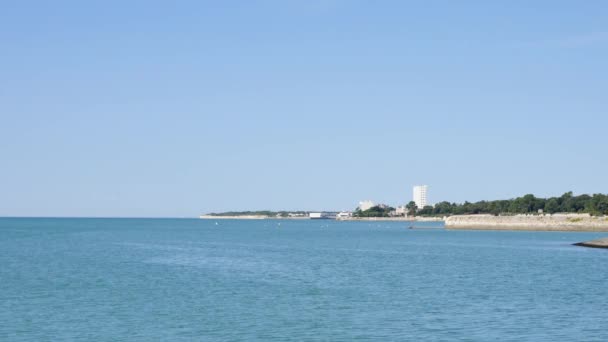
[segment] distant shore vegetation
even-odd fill
[[[597,194],[589,195],[585,194],[574,196],[572,192],[566,192],[561,197],[540,198],[536,197],[532,194],[528,194],[524,196],[508,200],[482,201],[472,203],[466,202],[460,204],[443,201],[436,204],[432,207],[428,206],[417,211],[415,215],[426,216],[442,216],[476,214],[492,214],[496,215],[507,214],[531,214],[546,213],[550,214],[559,213],[587,213],[596,216],[608,215],[608,195],[602,194]]]
[[[300,216],[308,216],[309,212],[307,211],[276,211],[263,210],[259,211],[233,211],[217,213],[210,213],[206,215],[213,216],[256,216],[277,217],[281,217]]]
[[[391,214],[395,211],[395,210],[396,209],[389,206],[382,206],[378,205],[370,208],[366,210],[361,210],[358,208],[353,212],[353,216],[356,217],[384,217],[395,216]]]
[[[608,216],[608,195],[599,193],[591,195],[585,194],[574,196],[572,192],[567,192],[558,197],[540,198],[530,194],[512,199],[502,200],[455,203],[444,201],[438,203],[433,206],[427,206],[418,209],[413,201],[409,202],[405,207],[408,216],[444,216],[481,214],[504,215],[529,214],[580,213],[587,213],[593,216]],[[288,217],[305,217],[309,215],[310,211],[275,211],[264,210],[260,211],[235,211],[207,214],[211,216],[243,216]],[[387,217],[404,216],[396,214],[395,208],[385,205],[377,205],[365,210],[355,209],[353,217]]]

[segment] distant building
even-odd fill
[[[427,185],[419,185],[413,187],[413,201],[415,202],[418,209],[421,209],[428,205],[427,195],[428,187]]]
[[[395,211],[395,215],[398,216],[406,216],[407,212],[407,208],[404,206],[398,206]]]
[[[352,217],[352,213],[350,212],[341,212],[336,215],[336,219],[340,220],[341,219],[346,219]]]
[[[368,200],[364,201],[359,202],[359,207],[358,205],[359,210],[364,211],[369,209],[375,206],[375,205],[372,201]]]
[[[290,213],[289,212],[288,217],[304,217],[307,216],[303,213]]]
[[[335,219],[337,214],[338,213],[332,212],[310,212],[309,214],[309,218],[312,219]]]

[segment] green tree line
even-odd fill
[[[433,207],[428,206],[418,210],[417,215],[428,216],[439,216],[473,214],[529,214],[538,213],[540,209],[542,212],[551,214],[559,212],[568,213],[588,213],[592,215],[608,215],[608,195],[600,194],[574,196],[572,192],[566,192],[561,197],[538,198],[531,194],[508,200],[482,201],[473,203],[465,202],[460,204],[447,202],[446,201],[438,203]]]
[[[353,216],[358,217],[388,217],[391,212],[395,210],[395,208],[389,207],[388,207],[375,206],[363,211],[358,208],[356,210],[353,214]]]

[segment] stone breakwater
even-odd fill
[[[608,217],[604,216],[600,217],[591,216],[587,214],[556,214],[548,215],[521,215],[505,216],[483,215],[457,215],[446,218],[445,225],[446,229],[496,230],[516,230],[539,231],[608,231]]]
[[[600,239],[589,241],[584,242],[576,243],[573,245],[579,246],[595,248],[608,248],[608,238],[602,238],[604,239]]]

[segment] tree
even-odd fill
[[[433,214],[433,206],[432,206],[426,205],[428,206],[425,206],[421,209],[418,212],[419,216],[420,215],[428,216]]]
[[[392,211],[396,210],[392,207],[376,205],[366,210],[362,211],[359,208],[355,211],[354,216],[357,217],[388,217]]]
[[[572,191],[564,193],[559,199],[560,207],[560,211],[563,212],[573,212],[574,210],[573,201],[572,196],[573,198],[573,194]]]
[[[595,203],[596,210],[597,210],[599,214],[608,215],[608,195],[598,194],[594,194],[593,199]]]
[[[536,204],[536,199],[534,195],[532,194],[526,194],[522,199],[521,203],[520,212],[527,213],[535,212],[536,210],[535,206]]]
[[[452,214],[452,204],[446,201],[444,201],[436,204],[433,209],[433,214],[436,215],[447,215]]]
[[[417,206],[415,202],[414,201],[410,201],[406,206],[406,209],[408,209],[408,215],[413,216],[415,215],[417,208]]]
[[[550,198],[546,203],[544,209],[545,212],[552,214],[558,212],[560,208],[558,201],[556,198]]]

